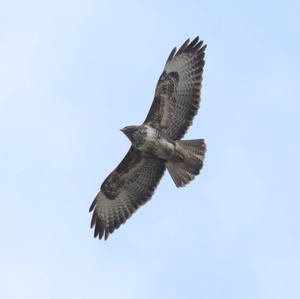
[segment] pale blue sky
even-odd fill
[[[0,297],[8,299],[64,298],[147,299],[153,298],[254,299],[300,298],[300,203],[300,157],[300,119],[299,89],[300,41],[299,1],[82,1],[0,1],[0,199],[1,203],[0,222]],[[104,179],[123,157],[130,143],[119,129],[128,124],[137,124],[143,121],[152,101],[155,86],[169,52],[188,38],[198,35],[208,44],[200,111],[186,138],[205,138],[209,148],[202,174],[184,189],[177,189],[167,173],[151,201],[105,242],[93,239],[88,208]]]

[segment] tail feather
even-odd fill
[[[185,140],[177,141],[177,142],[183,149],[196,156],[197,156],[203,160],[205,153],[206,149],[206,145],[203,139],[197,139],[193,140]]]
[[[184,140],[176,142],[176,151],[175,157],[167,162],[167,168],[173,180],[177,187],[180,187],[184,186],[194,179],[195,176],[198,175],[202,167],[206,149],[205,143],[203,139],[197,139],[193,140]]]

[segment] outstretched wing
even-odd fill
[[[144,123],[149,124],[154,127],[165,131],[169,137],[175,140],[181,139],[186,132],[198,110],[200,101],[200,90],[201,86],[205,52],[206,45],[203,46],[203,41],[199,41],[199,37],[197,37],[190,43],[189,39],[182,45],[178,51],[174,47],[168,58],[162,74],[157,84],[154,99],[152,105]]]
[[[101,239],[104,235],[105,241],[110,234],[122,224],[142,205],[150,199],[165,170],[165,163],[163,160],[151,158],[144,158],[139,151],[131,147],[127,154],[118,166],[106,179],[103,183],[100,190],[90,208],[90,212],[93,212],[91,224],[92,229],[95,225],[94,237]]]

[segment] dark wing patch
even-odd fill
[[[126,156],[119,165],[108,177],[101,186],[101,190],[97,195],[90,208],[90,212],[93,212],[91,224],[91,228],[95,227],[94,233],[94,237],[104,238],[107,239],[110,234],[122,224],[142,205],[150,199],[165,170],[165,162],[161,160],[152,158],[146,159],[141,156],[140,152],[131,147]]]
[[[171,115],[172,101],[179,81],[179,77],[177,72],[173,72],[167,73],[164,71],[160,77],[156,87],[154,99],[149,112],[146,118],[145,123],[151,122],[152,126],[159,129],[169,127],[170,123]]]
[[[170,138],[177,140],[182,138],[186,132],[198,110],[200,101],[200,92],[204,63],[205,47],[197,36],[191,43],[188,39],[176,53],[176,48],[173,49],[168,58],[162,75],[158,82],[153,103],[144,123],[147,123],[155,127],[159,127],[166,130],[165,131]],[[169,91],[162,94],[160,86],[164,86],[164,90]],[[177,80],[173,80],[167,79],[171,76]]]
[[[101,190],[107,198],[111,200],[115,199],[119,191],[123,186],[128,178],[128,176],[132,176],[136,172],[138,168],[142,166],[143,160],[140,152],[133,147],[131,147],[124,158],[117,167],[105,180],[101,186]]]

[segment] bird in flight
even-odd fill
[[[156,87],[154,98],[149,112],[143,124],[127,126],[120,130],[131,140],[131,147],[121,162],[104,181],[99,192],[90,207],[92,213],[91,228],[94,228],[94,237],[107,239],[109,235],[129,218],[137,209],[151,198],[155,189],[167,168],[176,186],[181,187],[186,185],[198,175],[203,164],[206,147],[204,139],[181,140],[185,134],[198,110],[200,101],[200,94],[206,45],[197,38],[185,41],[179,49],[174,48],[170,53]]]

